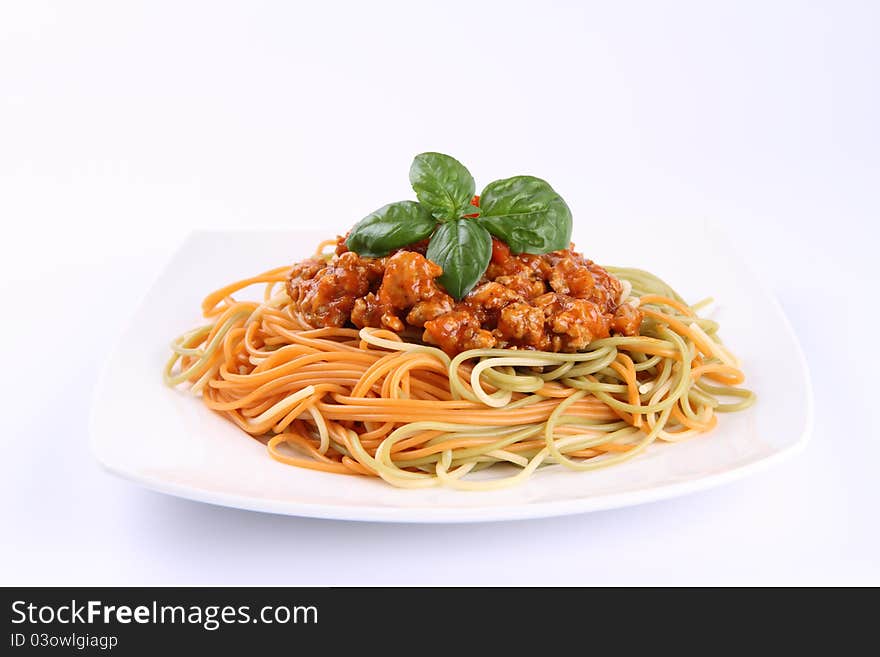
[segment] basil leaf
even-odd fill
[[[447,155],[439,153],[428,152],[417,155],[412,162],[409,175],[411,184],[419,201],[423,205],[439,220],[458,219],[470,203],[475,191],[475,183],[472,175],[459,161]]]
[[[393,250],[419,241],[429,236],[436,226],[436,221],[427,210],[415,201],[401,201],[384,206],[365,217],[352,228],[345,243],[350,250],[364,257],[383,257]]]
[[[487,231],[474,220],[460,218],[439,224],[428,246],[426,257],[437,264],[443,269],[443,273],[438,279],[450,295],[459,300],[469,293],[486,270],[490,260],[492,249],[491,237]]]
[[[572,229],[572,218],[570,210],[565,202],[546,181],[532,176],[517,176],[495,181],[486,186],[480,197],[481,216],[476,220],[491,233],[507,243],[512,252],[539,254],[569,248]]]

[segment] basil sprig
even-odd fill
[[[426,256],[444,270],[439,280],[449,294],[459,300],[467,295],[484,274],[491,258],[491,234],[507,243],[513,253],[540,254],[567,248],[571,239],[572,219],[568,206],[546,181],[532,176],[517,176],[488,183],[481,194],[479,207],[472,205],[476,183],[467,168],[450,156],[429,151],[416,156],[410,169],[410,181],[418,200],[392,203],[373,212],[355,225],[346,239],[346,247],[364,257],[382,257],[394,250],[430,237]]]

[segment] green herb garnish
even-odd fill
[[[454,298],[460,299],[472,290],[487,268],[491,257],[491,234],[508,244],[512,252],[538,254],[568,248],[572,229],[571,213],[565,202],[544,180],[531,176],[517,176],[488,183],[479,197],[479,206],[473,205],[475,182],[467,168],[450,156],[438,153],[422,153],[414,158],[410,171],[410,182],[419,200],[391,203],[375,211],[357,223],[350,232],[346,242],[347,248],[364,257],[382,257],[394,250],[430,237],[426,256],[444,269],[439,281]]]

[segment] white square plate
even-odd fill
[[[726,344],[742,359],[748,385],[758,393],[758,404],[744,412],[721,416],[716,431],[681,444],[658,444],[629,463],[593,472],[573,472],[557,465],[542,469],[521,487],[491,492],[469,492],[440,489],[400,490],[377,479],[321,473],[280,464],[269,457],[264,446],[206,407],[186,391],[166,388],[160,376],[171,338],[203,322],[199,314],[201,298],[221,285],[308,256],[319,241],[333,235],[329,230],[253,231],[204,231],[191,234],[172,259],[138,309],[109,360],[95,394],[91,423],[92,449],[106,470],[158,491],[208,503],[283,514],[356,520],[407,522],[467,522],[550,516],[611,508],[670,497],[730,481],[795,452],[806,442],[812,423],[812,395],[805,360],[782,309],[740,259],[731,252],[717,231],[707,226],[673,226],[662,224],[574,228],[578,249],[599,263],[644,268],[662,277],[691,302],[712,295],[718,304],[714,315]]]

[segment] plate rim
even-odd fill
[[[188,243],[202,234],[230,233],[293,232],[315,230],[317,226],[302,226],[295,229],[274,227],[198,228],[189,231],[166,258],[130,313],[106,354],[91,395],[88,425],[90,451],[103,471],[152,491],[216,506],[288,516],[345,521],[428,524],[492,522],[554,517],[627,507],[669,499],[731,483],[776,465],[802,452],[813,435],[815,409],[814,392],[808,363],[799,339],[780,302],[728,239],[723,239],[726,231],[714,222],[704,220],[704,226],[718,247],[727,250],[752,279],[764,297],[768,299],[781,319],[786,335],[793,345],[805,391],[805,411],[803,426],[796,440],[768,455],[719,472],[687,480],[621,492],[559,500],[480,506],[441,506],[423,507],[365,505],[359,506],[262,499],[232,493],[199,489],[138,473],[105,459],[98,442],[96,421],[101,395],[106,386],[113,361],[142,306],[173,262]]]

